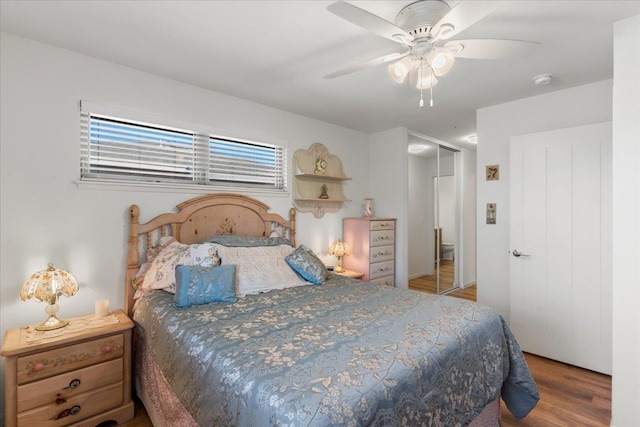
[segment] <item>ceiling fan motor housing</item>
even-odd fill
[[[409,33],[415,38],[430,37],[430,33],[434,25],[438,23],[450,10],[449,4],[439,0],[422,0],[411,4],[402,9],[397,15],[395,21],[396,25]]]

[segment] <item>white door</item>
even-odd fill
[[[596,371],[611,374],[611,252],[611,195],[612,191],[611,122],[512,137],[510,159],[510,325],[520,345],[525,351]]]

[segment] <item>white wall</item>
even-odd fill
[[[155,192],[141,189],[128,191],[79,188],[73,183],[79,178],[79,100],[139,110],[174,119],[192,122],[279,139],[288,142],[289,165],[295,149],[308,148],[313,142],[321,142],[342,159],[345,173],[353,179],[345,182],[345,195],[354,201],[335,214],[327,214],[319,220],[308,213],[297,215],[298,243],[303,243],[322,255],[326,253],[330,241],[342,234],[342,217],[361,215],[361,200],[369,194],[368,157],[361,154],[368,151],[368,135],[153,75],[0,32],[0,124],[0,222],[1,226],[0,321],[3,337],[5,330],[45,320],[44,304],[32,301],[20,302],[18,295],[20,286],[30,274],[45,267],[49,261],[69,270],[79,281],[80,289],[76,297],[60,300],[62,318],[93,313],[95,299],[109,299],[113,308],[123,307],[128,209],[133,202],[140,206],[141,223],[171,209],[178,203],[199,194],[183,192]],[[274,196],[245,193],[263,200],[276,212],[287,218],[292,195]],[[377,212],[385,211],[382,203]]]
[[[612,426],[640,426],[640,350],[640,15],[615,23],[614,30],[614,75],[613,108],[613,296],[613,341]]]
[[[462,278],[460,281],[460,287],[466,287],[476,283],[476,259],[477,255],[476,250],[476,153],[468,150],[462,150],[461,168],[461,172],[457,174],[457,178],[462,180],[462,194],[458,195],[459,200],[463,200],[461,227],[463,251],[462,268]]]
[[[508,267],[509,221],[508,178],[509,136],[613,120],[613,371],[612,426],[640,426],[640,407],[637,400],[640,392],[640,235],[640,16],[617,22],[614,29],[614,79],[604,81],[478,110],[477,191],[478,300],[493,307],[508,319],[509,309]],[[484,207],[487,202],[498,202],[498,223],[493,226],[484,224]],[[500,164],[500,181],[485,182],[484,167],[489,164]]]
[[[408,260],[406,254],[407,249],[408,209],[408,157],[407,153],[408,143],[408,136],[406,128],[397,128],[373,134],[369,137],[370,146],[369,151],[369,191],[374,200],[374,216],[396,218],[396,273],[395,277],[396,287],[408,288]]]
[[[494,308],[508,321],[509,317],[509,182],[509,141],[511,136],[609,121],[612,116],[612,80],[603,81],[498,105],[479,109],[477,113],[477,132],[478,136],[477,161],[477,235],[477,267],[478,301]],[[488,202],[497,202],[497,221],[495,225],[485,224],[485,209]],[[496,181],[485,181],[485,165],[500,165],[500,179]]]

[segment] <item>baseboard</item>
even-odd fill
[[[415,279],[421,277],[425,276],[428,274],[425,272],[421,273],[415,274],[409,276],[409,280]]]
[[[474,278],[474,280],[466,282],[461,286],[461,289],[465,289],[466,288],[477,284],[476,280]]]

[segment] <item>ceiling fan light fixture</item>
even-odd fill
[[[397,83],[403,83],[408,75],[414,67],[413,61],[410,58],[406,57],[390,65],[389,65],[388,69],[391,76]]]
[[[408,146],[408,152],[411,154],[418,154],[423,152],[428,148],[426,145],[420,144],[413,144]]]
[[[438,83],[436,76],[432,73],[430,68],[425,61],[423,67],[417,67],[413,69],[410,73],[410,84],[418,89],[428,89],[434,86]],[[422,68],[422,73],[420,73],[420,68]]]
[[[453,65],[455,56],[452,53],[433,50],[428,54],[427,61],[433,70],[434,74],[439,77],[444,75],[449,72]]]

